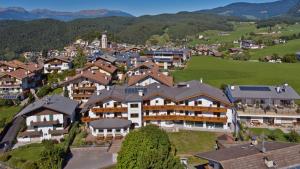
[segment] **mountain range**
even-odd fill
[[[269,18],[281,16],[288,15],[294,16],[295,12],[298,12],[300,17],[300,6],[299,4],[300,0],[278,0],[278,1],[263,3],[251,3],[241,2],[233,3],[223,7],[220,7],[212,9],[196,11],[196,12],[205,13],[210,13],[222,15],[227,16],[234,16],[241,17],[249,19],[269,19]]]
[[[130,14],[122,11],[114,10],[103,9],[89,10],[84,10],[73,12],[66,12],[54,11],[46,9],[37,9],[30,11],[25,10],[24,8],[18,7],[10,7],[6,8],[0,8],[0,20],[28,20],[43,19],[47,18],[48,19],[53,19],[65,21],[68,21],[80,18],[93,18],[100,17],[119,16],[128,17],[132,17],[134,16]]]

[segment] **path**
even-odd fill
[[[114,165],[113,158],[113,154],[108,152],[107,151],[107,147],[90,147],[88,148],[71,148],[71,153],[69,157],[70,158],[64,169],[99,169]]]

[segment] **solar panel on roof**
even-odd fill
[[[241,86],[239,87],[241,91],[270,91],[272,90],[268,87],[253,86]]]

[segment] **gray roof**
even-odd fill
[[[103,119],[97,120],[90,122],[90,124],[93,128],[100,129],[117,129],[126,128],[130,127],[130,126],[132,122],[130,120],[120,119],[114,118],[116,119]]]
[[[230,96],[234,98],[234,99],[241,98],[251,98],[256,99],[254,98],[261,99],[300,99],[300,97],[298,93],[290,86],[287,85],[277,86],[257,85],[238,85],[233,87],[235,88],[233,90],[232,86],[227,88],[228,93],[229,91]]]
[[[108,62],[113,63],[118,59],[114,57],[113,56],[108,54],[104,54],[104,55],[99,56],[101,57],[97,57]]]
[[[52,96],[47,96],[30,104],[27,106],[20,112],[16,115],[16,117],[25,115],[26,117],[26,114],[31,113],[31,112],[40,108],[45,108],[60,112],[68,115],[72,115],[73,111],[74,112],[78,105],[78,102],[62,96],[58,95],[54,95]]]
[[[189,81],[179,85],[172,87],[156,83],[145,86],[130,86],[126,85],[120,86],[112,86],[110,90],[104,89],[100,91],[98,96],[96,91],[86,104],[86,110],[88,109],[87,107],[92,107],[95,103],[99,102],[103,102],[109,100],[114,100],[122,102],[137,101],[148,100],[154,97],[158,96],[163,98],[167,98],[173,101],[179,102],[189,98],[191,98],[199,96],[203,96],[223,103],[226,105],[232,105],[222,90],[213,87],[206,84],[201,83],[198,81]],[[143,90],[143,96],[140,96],[137,92]]]
[[[222,168],[231,169],[247,169],[260,168],[265,169],[263,168],[269,169],[268,168],[264,160],[266,159],[271,160],[275,163],[276,166],[271,168],[287,168],[293,166],[299,166],[300,162],[300,156],[299,152],[300,144],[289,143],[279,142],[265,142],[264,146],[265,150],[263,154],[262,149],[262,144],[260,143],[256,146],[248,144],[244,144],[222,149],[214,151],[197,154],[196,156],[207,160],[216,162],[221,164]]]

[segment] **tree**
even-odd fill
[[[289,55],[285,55],[282,59],[283,62],[288,63],[296,63],[297,62],[297,58],[295,54],[287,54]]]
[[[82,50],[83,49],[78,49],[78,52],[73,61],[74,68],[83,68],[87,61],[86,57]]]
[[[171,144],[169,140],[168,135],[162,130],[155,126],[149,125],[138,130],[130,132],[123,143],[120,151],[118,157],[118,162],[116,168],[119,169],[162,169],[160,168],[169,169],[179,169],[184,167],[180,163],[179,159],[175,158],[175,151],[172,151]]]
[[[39,162],[39,168],[42,169],[60,169],[62,168],[62,164],[63,160],[65,154],[63,148],[60,146],[56,145],[51,142],[48,142],[43,145],[45,145],[45,149],[41,152],[41,158]]]
[[[300,137],[298,133],[294,130],[292,130],[288,135],[287,133],[286,137],[289,142],[298,142],[299,141],[299,137]]]

